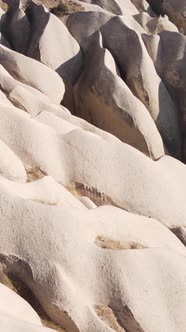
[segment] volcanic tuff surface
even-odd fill
[[[186,282],[186,76],[186,0],[64,0],[31,1],[2,0],[0,11],[0,230],[0,332],[45,332],[50,331],[87,332],[185,332]]]

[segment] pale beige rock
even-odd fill
[[[186,33],[186,5],[185,0],[149,0],[149,2],[152,7],[158,14],[164,14],[168,15],[170,19],[173,23],[177,25],[178,28],[182,30]]]
[[[126,85],[117,74],[117,69],[110,52],[102,47],[102,42],[101,35],[96,34],[93,38],[86,52],[84,71],[74,88],[75,104],[76,113],[93,124],[115,135],[124,142],[125,142],[135,147],[146,154],[151,156],[153,159],[157,159],[164,154],[163,144],[156,127],[152,119],[144,105],[133,95]]]
[[[67,133],[75,129],[78,129],[78,126],[76,126],[60,117],[57,116],[51,112],[46,111],[42,111],[37,117],[36,120],[52,128],[54,128],[57,134],[62,135]]]
[[[56,164],[56,171],[61,173],[62,159],[60,153],[59,154],[58,138],[54,130],[45,125],[38,122],[31,118],[27,113],[20,110],[16,108],[11,108],[1,107],[0,110],[3,114],[2,119],[2,126],[1,137],[3,137],[4,142],[8,144],[8,145],[23,161],[25,165],[29,165],[33,167],[39,167],[41,170],[46,171],[44,165],[47,161],[49,151],[52,150],[53,158],[51,157]],[[51,137],[51,140],[48,141],[47,137]],[[46,173],[50,174],[49,169]],[[47,143],[47,149],[45,148]]]
[[[114,15],[114,14],[106,10],[98,5],[88,2],[84,2],[83,0],[83,2],[80,0],[76,0],[76,2],[82,6],[84,10],[82,11],[88,11],[103,12],[107,12],[107,14]],[[63,20],[65,23],[67,18],[65,18],[65,16],[62,20]]]
[[[94,4],[99,6],[106,10],[111,12],[117,15],[134,15],[138,13],[137,9],[135,7],[130,0],[125,0],[124,2],[121,0],[81,0],[81,2],[89,3],[90,4]]]
[[[171,22],[169,21],[168,16],[161,17],[151,17],[147,12],[143,12],[139,14],[133,16],[141,26],[145,29],[147,33],[152,34],[157,34],[162,31],[166,30],[176,32],[178,32],[178,28]]]
[[[161,79],[158,75],[151,59],[146,49],[140,34],[144,33],[143,29],[135,20],[124,16],[120,17],[116,16],[111,18],[107,15],[103,13],[86,13],[78,13],[71,15],[67,21],[67,25],[73,36],[77,39],[81,46],[86,49],[89,38],[93,34],[99,29],[102,33],[104,46],[109,49],[120,69],[121,76],[136,97],[141,100],[149,111],[157,126],[167,149],[174,156],[180,157],[181,151],[181,140],[180,129],[178,119],[178,115],[176,107],[170,95]],[[85,30],[84,25],[89,21],[89,29]],[[122,41],[122,48],[121,45],[121,39]]]
[[[81,128],[82,129],[93,133],[99,136],[108,141],[113,141],[117,142],[121,141],[118,138],[111,134],[105,131],[98,128],[81,118],[75,116],[70,113],[66,108],[62,106],[59,109],[58,105],[56,108],[56,105],[52,104],[53,105],[48,105],[47,110],[44,114],[40,114],[36,119],[40,121],[46,123],[56,129],[57,132],[60,133],[64,132],[64,126],[60,125],[60,118],[67,121],[66,125],[68,126],[71,124],[73,125],[73,129]],[[52,121],[51,120],[51,112],[53,116],[54,114]],[[55,116],[59,117],[57,118],[57,120]],[[50,112],[50,114],[47,113]]]
[[[6,93],[3,93],[0,89],[0,99],[1,105],[4,104],[8,106],[12,106],[12,104],[9,100],[5,94]]]
[[[16,155],[4,142],[0,140],[0,175],[18,182],[25,182],[27,178],[26,172],[24,166],[21,161]]]
[[[31,182],[25,184],[21,183],[17,183],[8,180],[0,176],[0,183],[3,188],[6,188],[7,191],[11,190],[11,193],[19,197],[23,198],[27,200],[31,200],[43,204],[57,206],[57,205],[70,208],[70,207],[77,208],[85,209],[84,205],[76,198],[66,189],[52,178],[43,174],[43,177],[36,181],[33,178]],[[31,169],[32,173],[36,172],[36,169]]]
[[[124,329],[133,324],[149,331],[155,332],[157,322],[154,312],[159,316],[159,331],[163,331],[166,326],[171,331],[177,331],[177,326],[181,331],[185,323],[183,305],[185,290],[184,286],[185,270],[185,248],[177,238],[168,230],[156,221],[134,215],[113,207],[105,207],[89,210],[83,210],[74,208],[68,209],[60,207],[56,208],[21,199],[16,194],[12,194],[0,185],[1,199],[1,211],[7,198],[9,203],[6,207],[6,214],[1,216],[0,250],[7,253],[1,259],[9,272],[14,273],[30,288],[51,318],[71,331],[87,331],[87,325],[91,331],[110,332],[110,328],[104,322],[105,317],[100,318],[95,314],[100,305],[110,306],[115,316],[120,315],[119,306],[125,318],[131,310],[129,321],[121,320],[120,324]],[[171,316],[166,314],[167,310],[166,301],[169,301]],[[23,222],[21,217],[26,209],[27,223]],[[12,213],[14,213],[15,223],[11,223]],[[74,249],[80,258],[78,261],[74,255]],[[154,277],[159,279],[158,287],[154,281]],[[20,237],[22,244],[21,249],[18,244]],[[46,257],[46,252],[50,252],[50,256]],[[91,272],[87,278],[87,269]],[[172,271],[176,271],[176,275],[173,277]],[[20,263],[25,262],[20,270]],[[142,307],[140,298],[144,299]],[[140,268],[144,266],[146,273]],[[174,301],[170,300],[174,293]],[[179,307],[179,321],[177,319]],[[7,235],[7,226],[10,231]],[[153,306],[154,310],[148,310]]]
[[[22,298],[14,292],[7,287],[0,283],[0,314],[2,318],[2,315],[9,316],[9,318],[20,320],[30,323],[35,324],[42,326],[41,322],[39,317],[30,305]],[[1,322],[0,323],[0,327],[2,327]]]
[[[9,100],[15,105],[21,109],[25,110],[27,112],[33,117],[37,116],[38,114],[47,108],[49,104],[49,100],[45,97],[45,95],[40,94],[35,94],[33,90],[28,89],[28,86],[24,86],[26,87],[19,85],[16,86],[11,90],[8,96]]]
[[[38,108],[43,105],[43,103],[46,105],[51,103],[50,99],[45,95],[36,89],[19,81],[15,79],[6,71],[2,65],[0,65],[0,86],[4,93],[0,92],[0,97],[3,103],[9,106],[13,106],[13,104],[25,110],[33,115],[36,112],[42,110],[42,108]],[[36,111],[34,112],[32,107],[31,106],[31,101],[33,98],[33,104],[37,102],[37,107]],[[39,103],[42,105],[38,105]]]
[[[149,3],[145,0],[131,0],[131,1],[135,6],[138,10],[140,12],[147,12],[152,16],[156,16],[152,9],[149,5]]]
[[[0,112],[0,136],[4,141],[24,162],[32,167],[39,167],[44,173],[52,176],[58,181],[66,186],[78,183],[90,188],[95,188],[97,193],[103,193],[103,196],[109,197],[116,205],[135,213],[153,217],[170,227],[185,225],[186,213],[184,206],[185,194],[184,175],[181,182],[175,180],[180,176],[176,165],[174,171],[174,182],[171,181],[171,177],[168,171],[163,171],[160,161],[154,162],[133,148],[120,142],[110,142],[94,134],[78,129],[71,131],[64,135],[57,135],[56,131],[47,125],[30,118],[26,113],[14,108],[1,107]]]
[[[78,42],[82,48],[86,48],[88,40],[89,37],[93,35],[96,31],[101,30],[101,27],[109,23],[112,18],[116,18],[116,21],[122,19],[126,21],[132,28],[136,30],[140,33],[145,33],[145,31],[136,21],[132,16],[125,15],[118,17],[108,12],[99,12],[91,11],[89,12],[80,12],[69,15],[66,21],[67,28],[68,28],[71,33]],[[89,22],[88,27],[85,31],[84,26],[88,25],[87,24],[87,22]]]
[[[37,59],[57,72],[63,80],[65,84],[65,94],[63,102],[66,106],[73,110],[72,93],[72,87],[76,81],[80,74],[81,69],[83,64],[83,56],[79,46],[76,41],[69,32],[65,25],[54,15],[48,12],[45,7],[41,5],[39,6],[32,4],[30,10],[32,29],[32,36],[28,50],[27,55]]]
[[[44,6],[38,6],[33,4],[30,9],[32,17],[32,25],[33,31],[32,38],[27,54],[32,57],[35,57],[34,53],[36,48],[38,48],[38,56],[40,61],[58,72],[61,77],[70,84],[73,84],[79,74],[82,64],[82,56],[80,48],[76,41],[69,32],[66,27],[57,17],[52,14],[48,12]],[[38,26],[41,26],[39,31]]]
[[[1,45],[0,46],[0,64],[11,74],[17,79],[18,79],[22,82],[27,84],[37,89],[45,94],[55,103],[60,103],[63,97],[64,91],[64,84],[62,80],[59,75],[43,64],[40,63],[23,55],[13,51]]]
[[[94,133],[109,141],[120,141],[116,137],[94,126],[82,119],[78,117],[72,115],[65,107],[54,104],[51,104],[49,99],[38,91],[26,85],[22,84],[17,81],[12,81],[12,79],[9,75],[9,77],[3,72],[0,79],[4,76],[4,78],[8,79],[8,84],[5,85],[4,81],[3,79],[1,83],[7,90],[9,99],[6,98],[3,93],[0,96],[5,104],[12,107],[14,105],[27,112],[33,117],[37,117],[37,121],[44,123],[51,127],[55,129],[58,134],[63,134],[75,129],[81,128]],[[11,88],[7,89],[9,83]],[[12,90],[10,89],[14,86],[15,86]],[[9,101],[11,99],[12,103]]]
[[[182,178],[182,184],[176,180],[180,176],[176,165],[174,169],[174,182],[171,181],[172,175],[169,174],[168,170],[162,174],[162,168],[161,163],[152,161],[134,149],[124,144],[107,143],[93,135],[85,134],[81,131],[74,131],[64,136],[66,146],[70,146],[71,152],[78,150],[78,155],[81,154],[80,149],[81,148],[82,153],[86,155],[86,159],[83,159],[83,163],[79,164],[80,170],[88,168],[89,171],[83,173],[83,185],[96,188],[98,192],[103,193],[111,198],[114,203],[129,211],[156,218],[170,227],[177,225],[185,225],[185,215],[186,211],[183,209],[185,197],[185,191],[184,187],[185,179],[185,174]],[[82,183],[81,176],[81,172],[76,169],[74,173],[74,181],[78,183]],[[88,159],[89,151],[93,151],[93,146],[95,146],[94,153],[94,158]],[[125,165],[119,173],[117,165]],[[96,180],[96,174],[99,174],[99,179]],[[109,187],[111,177],[113,182]],[[100,152],[104,150],[104,155]],[[98,151],[98,143],[100,149]],[[105,160],[109,159],[109,162]]]
[[[80,201],[89,209],[92,209],[97,207],[96,204],[91,201],[88,197],[84,196],[82,197],[80,197]]]
[[[40,326],[39,326],[36,324],[31,324],[23,321],[25,320],[21,319],[23,320],[19,320],[12,318],[10,318],[9,315],[1,315],[0,313],[0,327],[3,332],[10,332],[14,331],[15,332],[55,332],[56,330]]]
[[[17,294],[2,284],[0,284],[0,328],[2,332],[12,332],[10,331],[19,332],[54,332],[54,330],[42,327],[41,321],[39,317],[30,305],[22,298]]]
[[[114,18],[110,28],[112,30],[113,34],[109,36],[107,27],[103,25],[103,35],[105,35],[105,44],[110,50],[116,61],[120,67],[121,73],[133,93],[142,101],[149,111],[157,126],[167,148],[173,156],[180,157],[181,141],[177,110],[170,95],[161,79],[158,75],[139,34],[132,29],[119,18]],[[121,31],[123,32],[122,44],[122,48],[115,42],[113,36]],[[128,52],[124,51],[127,47],[129,38],[132,46]],[[118,23],[114,24],[114,19]]]
[[[156,17],[147,2],[142,0],[121,1],[117,0],[85,0],[85,11],[67,16],[60,21],[42,6],[38,7],[31,0],[25,14],[18,8],[23,8],[19,0],[5,0],[9,5],[9,21],[7,25],[7,38],[1,33],[0,43],[24,53],[29,38],[27,57],[0,45],[0,280],[7,275],[19,281],[17,287],[22,283],[36,305],[40,304],[42,308],[37,311],[46,313],[51,321],[61,325],[68,332],[186,332],[185,310],[186,302],[186,250],[186,165],[164,153],[163,138],[166,152],[182,158],[185,141],[185,38],[166,17]],[[43,327],[38,316],[27,302],[0,284],[0,332],[44,332],[55,331]],[[75,71],[71,62],[81,49],[83,68]],[[55,72],[61,64],[65,84]],[[94,124],[113,133],[129,144],[124,143],[117,137],[93,125]],[[67,103],[68,96],[70,111],[60,104],[63,97],[63,105]],[[28,20],[33,34],[30,39],[27,27]],[[47,63],[48,67],[28,57],[29,56]],[[160,0],[156,0],[157,10],[161,11]],[[74,113],[88,119],[91,123],[77,117]]]

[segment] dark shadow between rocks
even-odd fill
[[[1,19],[0,26],[0,31],[5,39],[7,40],[10,45],[11,49],[24,55],[26,55],[27,50],[29,45],[30,35],[24,35],[24,42],[21,40],[15,39],[13,35],[12,37],[12,29],[14,29],[13,25],[12,27],[11,17],[8,13],[3,14]],[[23,26],[26,24],[27,17],[25,16],[23,17],[16,22],[16,29],[18,33],[22,33]]]
[[[164,0],[147,0],[147,1],[152,9],[158,16],[160,15],[164,15],[163,11],[162,13],[162,9],[161,7]]]
[[[186,247],[186,228],[182,227],[175,227],[170,229],[177,237]]]
[[[180,54],[179,50],[183,49],[182,48],[183,36],[177,32],[163,31],[159,33],[160,41],[158,45],[157,56],[156,60],[155,65],[157,72],[170,95],[173,102],[177,111],[176,115],[178,120],[178,124],[180,135],[180,139],[181,143],[179,148],[175,145],[170,146],[171,141],[165,143],[168,149],[173,156],[182,161],[184,161],[185,150],[184,146],[185,136],[186,112],[186,65],[186,50],[183,57],[183,58],[179,60]],[[164,114],[163,113],[163,108],[162,83],[159,90],[160,110],[160,115]],[[170,41],[166,43],[168,36]],[[177,46],[175,49],[175,39]]]
[[[142,52],[138,42],[138,37],[136,32],[129,28],[121,21],[119,17],[115,16],[117,17],[113,17],[101,27],[100,31],[101,30],[103,37],[103,47],[109,50],[113,57],[118,67],[122,78],[125,83],[129,79],[129,67],[135,63],[135,68],[134,73],[140,68],[142,60]],[[107,36],[110,29],[113,32],[108,36]],[[135,91],[131,91],[134,93],[135,95]],[[121,35],[121,38],[118,36]],[[127,55],[130,54],[130,56]]]
[[[49,21],[49,17],[50,13],[44,11],[44,7],[41,5],[37,5],[33,2],[31,1],[27,7],[25,11],[25,13],[27,16],[31,24],[31,36],[29,41],[29,45],[27,50],[26,55],[36,60],[40,61],[39,41]]]
[[[85,62],[81,60],[83,55],[81,49],[76,55],[67,61],[62,64],[61,65],[61,66],[56,69],[56,71],[62,79],[65,85],[65,93],[62,101],[62,105],[66,107],[72,114],[75,114],[75,103],[73,93],[73,87],[76,83],[83,71],[84,63]]]
[[[182,151],[181,144],[181,132],[180,123],[178,115],[178,112],[174,115],[176,119],[177,117],[177,125],[175,122],[175,131],[176,133],[176,128],[178,129],[177,132],[179,139],[174,139],[174,133],[172,136],[166,134],[166,126],[165,130],[165,135],[162,134],[162,137],[165,146],[170,154],[174,157],[180,160],[181,160],[181,149]],[[169,121],[167,117],[164,117],[165,113],[165,109],[164,100],[165,98],[164,93],[164,89],[165,87],[163,82],[161,80],[161,82],[159,86],[159,114],[156,121],[157,127],[160,127],[162,122],[163,123],[167,124],[168,127],[169,125]],[[176,111],[177,109],[177,108],[173,98],[172,99],[172,100],[175,106]],[[162,133],[164,129],[162,127]],[[171,129],[169,129],[169,132],[171,132]]]

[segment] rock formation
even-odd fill
[[[142,0],[43,0],[2,0],[1,4],[0,21],[0,244],[0,332],[33,332],[61,331],[72,332],[185,332],[186,280],[186,165],[186,73],[185,0],[146,1]]]

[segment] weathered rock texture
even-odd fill
[[[186,10],[184,0],[155,1],[135,0],[31,1],[5,0],[1,2],[0,23],[0,248],[0,332],[43,332],[47,331],[90,332],[185,332],[186,282],[186,168],[184,163],[186,159],[186,44],[185,30]]]

